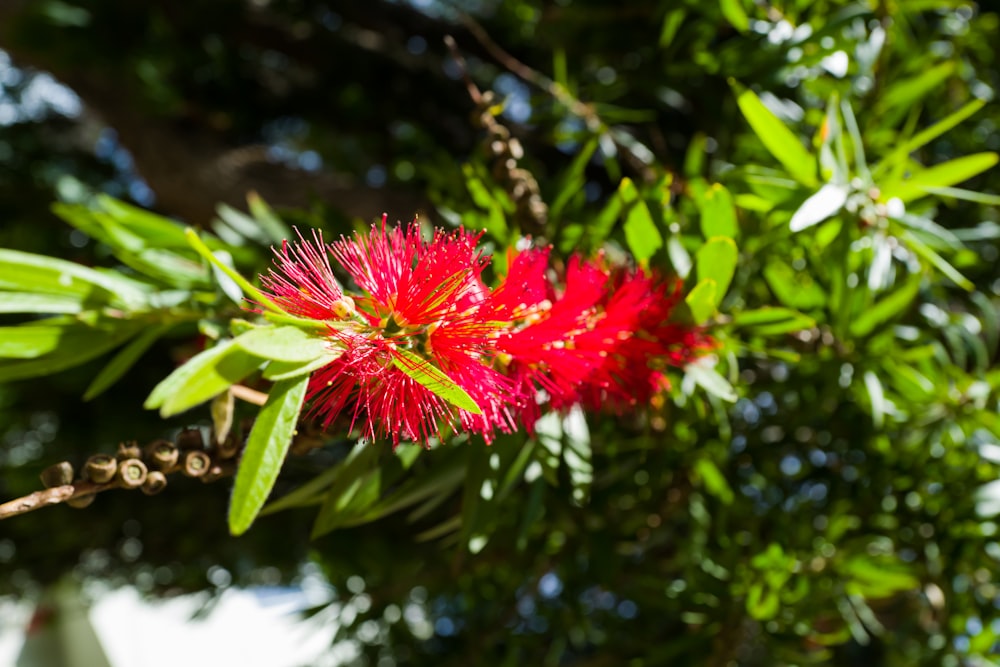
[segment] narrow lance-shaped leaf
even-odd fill
[[[712,237],[697,251],[695,259],[699,280],[709,279],[714,281],[714,305],[717,306],[722,300],[732,280],[738,261],[738,250],[733,239],[726,237]]]
[[[128,371],[145,352],[167,331],[174,325],[164,324],[146,329],[114,356],[89,385],[84,394],[83,399],[89,401],[102,393],[116,382],[124,373]]]
[[[294,326],[257,327],[235,338],[235,343],[244,350],[256,356],[277,361],[299,363],[310,362],[320,357],[329,350],[330,345],[328,340],[312,335]]]
[[[618,192],[623,201],[625,217],[624,230],[627,245],[638,262],[645,265],[663,244],[663,238],[654,221],[646,204],[641,198],[638,191],[630,179],[626,178],[621,181]]]
[[[737,216],[732,196],[726,188],[720,184],[715,183],[701,191],[696,201],[699,208],[699,221],[702,232],[706,239],[717,236],[730,237],[736,237],[738,230]]]
[[[791,219],[789,224],[791,232],[798,232],[817,224],[839,212],[847,201],[849,189],[846,185],[828,183],[811,196],[796,210]]]
[[[985,152],[954,159],[916,172],[909,179],[883,184],[882,197],[885,202],[895,196],[905,203],[928,194],[930,189],[951,186],[973,177],[995,166],[1000,158],[995,152]]]
[[[702,324],[710,318],[716,311],[716,284],[714,280],[710,279],[701,279],[685,298],[685,302],[688,306],[696,324]]]
[[[735,315],[732,322],[733,326],[748,328],[753,335],[775,335],[794,332],[815,326],[816,321],[811,317],[792,309],[779,307],[765,307],[758,309],[741,312]]]
[[[446,374],[428,361],[406,350],[398,348],[394,351],[393,364],[411,378],[439,397],[451,404],[474,414],[481,414],[481,409],[463,388],[457,384]]]
[[[263,360],[250,354],[238,347],[231,340],[223,342],[208,350],[203,351],[178,368],[156,386],[144,404],[147,409],[159,408],[162,416],[167,417],[180,413],[212,398],[248,376],[260,366]]]
[[[870,333],[879,325],[890,320],[905,310],[912,302],[917,295],[921,284],[921,278],[919,274],[913,276],[901,287],[893,291],[870,307],[865,310],[855,319],[850,323],[849,332],[856,337],[863,337]]]
[[[129,308],[137,308],[146,304],[146,294],[131,280],[119,279],[113,274],[103,273],[69,261],[7,249],[0,249],[0,288],[25,292],[59,295],[77,298],[83,303],[91,307],[106,305],[111,299]]]
[[[754,132],[768,150],[788,171],[796,180],[808,187],[815,188],[818,184],[815,159],[803,146],[798,137],[764,105],[757,95],[730,79],[730,84],[736,93],[738,106]]]
[[[258,415],[247,441],[234,484],[229,513],[229,528],[232,535],[240,535],[248,529],[264,504],[276,480],[294,434],[308,385],[308,376],[275,383],[268,394],[268,398]]]
[[[741,32],[746,32],[749,28],[749,18],[743,5],[742,0],[720,0],[720,8],[722,13],[732,26]]]

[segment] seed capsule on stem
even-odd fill
[[[176,465],[179,458],[179,452],[177,447],[172,443],[166,440],[157,440],[150,443],[146,449],[146,460],[155,468],[161,470],[168,470],[172,468]]]
[[[127,459],[138,459],[141,455],[141,451],[136,441],[127,441],[119,444],[117,454],[117,458],[119,461],[123,461]]]
[[[205,452],[193,450],[185,453],[182,465],[182,470],[185,475],[191,477],[201,477],[209,471],[212,463],[211,459]]]
[[[210,483],[216,481],[224,476],[225,474],[223,467],[219,465],[212,465],[200,479],[203,483]]]
[[[155,470],[148,473],[145,481],[140,488],[145,495],[155,495],[163,491],[167,485],[167,479],[164,473],[157,470]]]
[[[71,498],[66,501],[66,504],[75,509],[82,509],[87,507],[92,504],[96,497],[96,494],[88,494]]]
[[[43,484],[46,488],[51,488],[71,484],[74,476],[74,468],[69,462],[63,461],[47,467],[41,472],[40,477]]]
[[[113,457],[106,454],[97,454],[89,457],[84,466],[83,473],[84,479],[100,484],[104,484],[109,482],[115,477],[118,467],[118,461]]]
[[[121,461],[118,467],[117,473],[117,477],[123,487],[131,489],[141,487],[146,480],[148,475],[148,470],[145,464],[139,459],[132,458]]]

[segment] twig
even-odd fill
[[[463,11],[459,11],[462,22],[468,30],[492,58],[505,68],[520,78],[544,91],[566,107],[572,113],[583,120],[588,130],[611,140],[617,148],[629,157],[637,171],[641,173],[644,179],[651,180],[652,175],[649,169],[649,159],[638,154],[632,147],[617,139],[592,105],[584,102],[576,97],[563,85],[522,62],[499,46],[473,17]],[[641,144],[647,152],[651,153],[648,148]]]
[[[62,503],[73,498],[90,495],[120,486],[117,482],[98,484],[92,482],[81,481],[70,484],[58,486],[35,492],[0,505],[0,520],[32,511],[43,507]]]
[[[446,35],[444,40],[459,67],[469,95],[478,110],[477,120],[489,135],[488,146],[495,162],[495,168],[501,181],[517,207],[520,220],[530,225],[529,232],[543,233],[548,215],[548,208],[541,196],[537,180],[529,170],[519,167],[518,163],[524,155],[524,151],[517,139],[512,137],[510,131],[497,120],[491,107],[494,97],[492,92],[482,93],[469,74],[465,61],[454,40],[450,35]]]
[[[236,398],[259,406],[263,406],[267,399],[267,394],[250,388],[243,385],[236,384],[231,386],[232,395]]]

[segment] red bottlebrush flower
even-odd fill
[[[275,250],[275,267],[262,280],[266,292],[282,308],[293,315],[327,322],[329,339],[342,355],[314,373],[307,392],[312,412],[328,425],[339,416],[348,417],[370,439],[425,441],[447,429],[479,433],[491,441],[495,430],[511,432],[522,422],[530,431],[545,404],[559,411],[578,404],[619,409],[647,402],[666,385],[665,367],[685,364],[714,346],[712,340],[699,329],[670,322],[670,315],[680,296],[680,282],[668,282],[645,272],[609,266],[602,256],[592,261],[573,256],[567,264],[561,290],[553,285],[548,249],[529,249],[509,256],[507,276],[491,291],[480,278],[488,261],[476,248],[480,235],[460,230],[423,239],[417,224],[387,228],[384,216],[381,226],[325,246],[318,232]],[[332,273],[330,253],[359,287],[361,294],[346,296]],[[462,392],[480,409],[469,406]]]
[[[499,302],[497,311],[513,314],[518,320],[512,328],[501,334],[497,342],[497,348],[507,362],[507,372],[519,386],[519,393],[527,397],[520,406],[522,417],[529,429],[540,413],[536,393],[542,389],[553,406],[568,406],[578,401],[581,384],[602,365],[604,355],[618,332],[608,328],[597,326],[601,319],[598,307],[605,294],[607,277],[594,265],[573,258],[567,268],[565,289],[557,296],[545,278],[547,250],[528,250],[517,257],[510,263],[510,271],[494,295]]]
[[[667,281],[643,271],[634,272],[619,269],[612,273],[606,312],[610,318],[624,318],[632,328],[632,334],[608,355],[600,372],[582,390],[582,403],[593,408],[609,407],[619,410],[641,404],[648,404],[654,395],[670,387],[665,372],[668,366],[682,367],[715,347],[714,341],[700,328],[671,321],[673,310],[681,298],[682,282],[678,279]]]
[[[499,337],[497,348],[507,362],[507,370],[524,395],[531,396],[540,388],[553,409],[565,409],[579,402],[593,408],[612,407],[618,409],[646,402],[665,385],[664,367],[683,365],[711,347],[711,339],[697,329],[672,323],[668,320],[679,297],[679,282],[671,286],[642,271],[632,271],[621,268],[609,269],[601,258],[591,262],[574,256],[567,265],[564,290],[556,297],[545,279],[544,250],[524,252],[512,261],[509,274],[494,295],[508,295],[505,309],[520,321]],[[534,397],[522,402],[519,412],[529,429],[540,414],[540,404]],[[547,293],[538,287],[539,280],[547,286]],[[517,296],[525,301],[514,306]],[[518,290],[519,285],[534,286]]]
[[[290,243],[283,241],[281,251],[274,249],[276,269],[270,269],[267,275],[261,277],[262,286],[276,304],[287,312],[302,317],[319,320],[338,319],[343,315],[343,293],[334,276],[321,232],[314,230],[312,241],[307,241],[297,229],[299,243]]]
[[[313,374],[308,393],[313,409],[327,424],[344,412],[371,438],[389,437],[395,445],[405,439],[425,442],[446,427],[482,433],[489,441],[495,428],[511,430],[516,426],[506,406],[514,384],[492,366],[497,328],[503,326],[484,305],[490,295],[480,277],[487,260],[475,249],[479,236],[460,230],[448,234],[438,230],[430,241],[422,240],[418,224],[387,229],[384,216],[381,228],[373,227],[370,234],[334,242],[328,248],[363,292],[354,298],[355,311],[344,316],[342,300],[323,311],[328,299],[293,289],[299,279],[314,280],[324,274],[314,246],[279,253],[281,276],[271,276],[267,284],[281,306],[298,315],[309,312],[344,321],[330,328],[330,338],[344,352],[337,360]],[[413,377],[443,373],[475,402],[482,413],[457,408]]]

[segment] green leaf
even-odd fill
[[[630,179],[626,178],[621,181],[618,192],[622,199],[625,213],[624,230],[627,245],[632,254],[640,264],[646,264],[649,260],[663,244],[663,239],[654,221],[646,204],[641,198],[638,191]]]
[[[161,416],[169,417],[209,400],[254,372],[261,364],[263,360],[250,354],[233,344],[233,340],[228,340],[200,353],[178,368],[156,386],[144,404],[147,409],[160,409]]]
[[[467,457],[452,453],[446,461],[441,461],[412,479],[371,508],[364,516],[364,520],[374,520],[416,504],[430,498],[450,495],[467,477]]]
[[[85,391],[83,400],[88,401],[99,395],[111,386],[127,371],[133,366],[136,362],[153,344],[160,337],[171,328],[174,324],[164,324],[146,329],[121,350],[101,371],[93,380]]]
[[[704,279],[699,281],[691,291],[685,298],[685,302],[691,311],[694,322],[700,325],[707,321],[716,311],[716,284],[714,280],[710,279]]]
[[[720,8],[723,15],[732,26],[742,33],[745,33],[749,28],[749,18],[743,5],[742,0],[720,0]]]
[[[931,189],[947,187],[967,180],[995,166],[1000,158],[995,152],[984,152],[954,159],[913,173],[909,179],[882,184],[881,201],[898,198],[905,203],[927,195]]]
[[[815,225],[838,213],[843,207],[847,200],[850,189],[845,185],[829,183],[820,188],[817,192],[812,195],[796,210],[791,219],[789,225],[790,230],[794,233]]]
[[[911,232],[907,231],[902,234],[900,238],[905,242],[907,246],[937,269],[948,278],[967,291],[974,291],[975,286],[948,262],[918,238]]]
[[[716,307],[722,301],[734,275],[738,260],[738,252],[736,244],[731,237],[712,237],[697,251],[695,259],[699,281],[712,280],[715,286],[714,295]]]
[[[549,207],[549,218],[553,220],[559,219],[565,207],[575,195],[580,194],[585,184],[585,170],[587,165],[598,147],[598,139],[594,136],[581,148],[566,171],[561,177],[557,193]]]
[[[303,362],[293,362],[273,361],[268,364],[263,373],[263,377],[272,381],[289,379],[305,374],[309,374],[333,362],[343,354],[343,350],[332,351],[328,350],[311,361]]]
[[[97,324],[92,325],[77,321],[68,321],[64,324],[56,324],[61,318],[44,319],[53,326],[60,326],[63,330],[47,353],[33,358],[17,359],[7,362],[0,360],[0,382],[49,375],[84,363],[116,347],[136,333],[143,326],[142,322],[112,319],[100,320]],[[21,354],[29,354],[25,346]]]
[[[143,245],[148,247],[175,248],[186,249],[187,245],[184,236],[184,227],[176,221],[163,217],[141,208],[131,205],[104,194],[97,196],[98,208],[109,214],[122,227],[128,230],[141,239]]]
[[[411,352],[400,348],[396,348],[393,357],[393,364],[411,378],[440,398],[457,407],[473,414],[481,414],[481,409],[467,393],[447,375],[428,361]]]
[[[870,370],[864,372],[864,383],[870,399],[874,426],[879,429],[883,426],[887,409],[887,404],[881,382],[875,374]]]
[[[704,486],[706,491],[717,498],[725,505],[731,505],[734,500],[734,494],[724,475],[723,475],[714,462],[707,458],[700,458],[694,463],[693,470],[698,479]]]
[[[751,585],[747,595],[745,603],[748,614],[753,618],[760,621],[767,620],[775,617],[780,609],[780,601],[776,591],[762,582],[756,582]]]
[[[732,196],[726,188],[720,184],[716,183],[695,193],[696,199],[696,204],[699,208],[699,221],[702,232],[706,239],[714,237],[726,237],[735,238],[738,232],[737,216]]]
[[[941,197],[958,199],[990,206],[1000,206],[1000,195],[991,194],[951,187],[928,187],[924,189],[929,193]]]
[[[753,92],[730,79],[730,84],[737,95],[738,106],[754,132],[771,154],[784,165],[790,175],[803,185],[814,189],[819,185],[816,175],[816,160],[803,146],[799,138],[774,115]]]
[[[620,189],[614,196],[610,197],[605,205],[601,210],[585,227],[584,231],[587,240],[586,245],[591,248],[596,248],[603,244],[614,228],[615,221],[619,218],[624,205]],[[575,245],[565,249],[568,251],[574,249]]]
[[[247,194],[247,201],[251,214],[273,244],[279,244],[284,240],[291,237],[291,230],[256,191],[252,191]]]
[[[265,507],[260,514],[268,514],[293,507],[324,503],[331,495],[342,496],[353,480],[366,474],[376,465],[380,452],[377,447],[364,444],[357,444],[351,450],[345,459],[309,482]]]
[[[463,169],[466,187],[475,205],[486,214],[481,226],[486,233],[499,240],[508,239],[509,231],[502,204],[496,200],[493,194],[484,182],[476,173],[472,165],[464,164]]]
[[[872,557],[865,555],[856,555],[837,564],[837,569],[840,574],[858,584],[862,594],[868,597],[886,597],[900,591],[911,590],[920,587],[920,580],[913,573],[911,568],[891,557]]]
[[[276,480],[295,432],[308,384],[308,377],[278,382],[273,385],[249,435],[238,469],[232,494],[228,519],[231,534],[240,535],[248,529],[262,508]]]
[[[489,538],[485,531],[478,530],[480,507],[482,503],[482,491],[484,483],[490,474],[489,462],[489,453],[484,447],[468,444],[468,462],[464,478],[464,484],[461,509],[462,525],[460,541],[473,554],[478,553],[486,544]]]
[[[56,204],[52,209],[55,213],[77,228],[101,242],[110,246],[115,255],[120,261],[141,274],[166,284],[184,289],[209,286],[209,275],[205,268],[192,257],[187,248],[177,245],[177,224],[170,221],[108,198],[106,203],[112,206],[112,211],[88,208],[81,205]],[[133,214],[124,209],[138,212]]]
[[[242,349],[254,356],[275,361],[298,363],[312,362],[329,352],[331,343],[329,339],[313,336],[294,326],[268,326],[253,329],[238,336],[233,342]]]
[[[879,115],[883,115],[888,111],[897,107],[908,109],[933,90],[939,86],[954,73],[956,62],[949,60],[924,71],[911,78],[899,80],[893,85],[888,90],[879,101],[877,107]]]
[[[692,260],[688,252],[684,247],[679,235],[673,234],[667,238],[667,251],[671,266],[676,274],[682,279],[686,279],[690,273],[692,266]]]
[[[921,283],[921,278],[918,274],[911,277],[904,285],[890,293],[878,301],[871,307],[864,310],[851,322],[849,329],[852,336],[859,338],[866,336],[881,324],[890,320],[906,309],[918,294]]]
[[[687,365],[684,369],[686,377],[710,394],[727,401],[735,401],[738,397],[731,384],[711,366],[704,363],[695,362]]]
[[[659,46],[664,49],[671,44],[686,15],[685,9],[674,9],[666,14],[662,24],[659,39]]]
[[[84,309],[96,308],[107,305],[116,305],[129,310],[139,309],[146,305],[147,298],[146,292],[138,288],[134,281],[116,278],[113,274],[107,274],[64,260],[0,248],[0,289],[78,298]]]
[[[821,286],[806,272],[794,270],[791,266],[778,259],[774,259],[762,269],[765,280],[780,302],[787,307],[802,311],[823,307],[826,303],[827,297]]]
[[[81,312],[84,307],[83,301],[79,296],[21,292],[0,291],[0,313],[68,314],[75,314]]]
[[[413,464],[416,459],[423,456],[424,450],[416,445],[397,447],[390,456],[381,456],[382,449],[366,444],[363,452],[341,466],[344,470],[327,491],[313,527],[311,535],[314,539],[337,528],[364,524],[375,520],[441,491],[438,474],[457,462],[462,464],[465,456],[455,456],[451,451],[445,461],[439,461],[380,500],[382,490],[394,488],[398,480]],[[449,487],[446,492],[450,494],[453,487]]]
[[[61,339],[70,329],[73,323],[64,321],[63,325],[28,324],[8,327],[0,327],[0,358],[9,359],[33,359],[49,353],[57,348]]]
[[[754,310],[744,311],[734,315],[732,322],[734,326],[747,328],[751,334],[767,336],[790,333],[810,328],[816,325],[815,319],[792,309],[777,307],[766,307]]]
[[[951,129],[983,108],[986,103],[982,100],[974,100],[930,127],[923,130],[894,150],[892,154],[874,167],[873,174],[877,180],[890,167],[902,168],[910,154]]]

